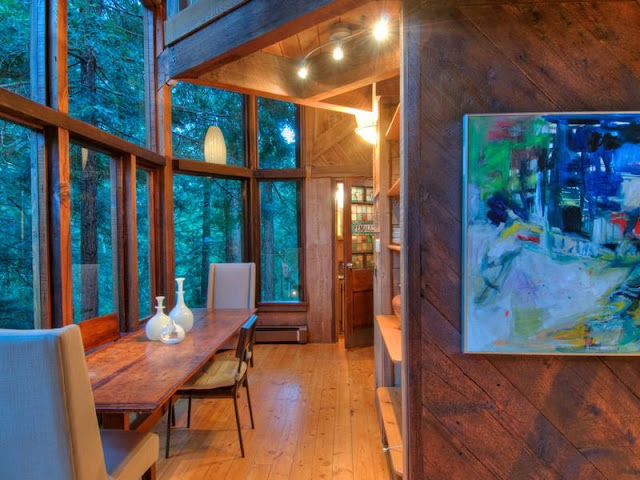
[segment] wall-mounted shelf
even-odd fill
[[[388,191],[387,195],[390,197],[399,197],[400,195],[400,178],[398,178],[393,184]]]
[[[400,321],[396,315],[378,315],[376,318],[380,332],[390,359],[395,364],[400,364],[402,361],[402,332],[400,326]]]
[[[399,139],[401,110],[399,104],[395,111],[386,133],[385,136],[386,140],[397,140]]]
[[[396,244],[389,244],[388,247],[389,250],[397,252],[401,252],[401,246]]]
[[[403,455],[401,426],[402,418],[401,393],[399,388],[389,387],[379,387],[376,391],[376,395],[382,420],[384,431],[384,437],[383,441],[388,450],[387,452],[389,456],[395,479],[399,479],[403,477]]]

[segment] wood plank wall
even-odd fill
[[[434,479],[640,479],[640,361],[636,358],[602,358],[462,356],[460,332],[462,117],[464,113],[599,110],[640,110],[640,1],[596,1],[405,0],[403,13],[405,126],[403,168],[405,237],[410,245],[403,253],[407,350],[406,373],[409,426],[408,470],[411,480]]]

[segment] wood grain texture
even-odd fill
[[[403,82],[404,134],[401,130],[404,236],[413,240],[402,247],[405,305],[407,358],[404,375],[408,392],[404,422],[408,422],[406,464],[409,479],[529,478],[630,479],[639,476],[640,394],[637,366],[633,359],[462,355],[460,337],[462,117],[465,113],[530,111],[637,110],[640,102],[640,61],[638,39],[634,33],[640,20],[640,1],[573,2],[448,1],[432,2],[405,0],[403,21],[404,61]]]
[[[195,323],[193,329],[179,345],[166,345],[158,341],[151,341],[146,338],[144,328],[105,348],[99,350],[87,356],[87,365],[93,390],[96,408],[99,413],[141,412],[150,413],[161,407],[175,391],[187,381],[229,339],[252,314],[255,310],[236,309],[216,310],[194,309]]]
[[[186,429],[186,400],[177,401],[177,427],[171,432],[171,459],[160,458],[158,462],[158,478],[162,480],[246,480],[250,479],[281,480],[390,480],[383,451],[374,400],[372,376],[373,349],[369,348],[347,351],[342,342],[334,344],[272,345],[255,345],[255,368],[248,371],[256,428],[250,429],[249,414],[244,397],[239,400],[246,456],[242,459],[238,453],[233,408],[228,401],[207,400],[193,402],[191,429]],[[166,426],[164,420],[155,427],[163,443]]]
[[[117,315],[114,313],[81,322],[78,325],[80,329],[85,352],[111,342],[117,341],[120,337],[120,327]]]

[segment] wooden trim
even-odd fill
[[[139,325],[139,313],[138,309],[139,299],[138,267],[137,232],[136,173],[136,156],[130,155],[122,158],[123,182],[122,198],[123,206],[121,211],[124,216],[123,227],[123,233],[120,237],[124,242],[124,272],[119,277],[125,286],[125,306],[121,311],[124,315],[124,330],[131,332],[137,330]]]
[[[35,328],[51,328],[50,272],[49,249],[49,229],[47,228],[49,215],[48,205],[49,191],[49,180],[47,176],[47,165],[45,159],[45,138],[43,133],[33,131],[31,141],[31,202],[33,215],[32,228],[33,238],[37,239],[32,247],[33,257],[33,287]]]
[[[386,131],[385,136],[386,140],[398,140],[400,133],[401,108],[400,103],[398,104],[388,128]]]
[[[165,45],[169,45],[197,31],[237,8],[249,0],[200,0],[185,9],[176,13],[165,21]]]
[[[133,154],[153,164],[161,166],[165,164],[165,159],[162,155],[130,142],[61,112],[40,104],[4,89],[0,89],[0,115],[5,114],[45,128],[55,128],[67,130],[71,139],[80,144],[89,146],[93,149],[100,150],[112,156],[120,156],[124,154]]]
[[[47,100],[46,104],[62,113],[68,113],[68,59],[67,50],[68,46],[67,23],[67,0],[47,0],[47,50],[48,54],[46,59],[47,63]]]
[[[207,163],[202,161],[197,161],[180,158],[174,158],[173,163],[173,169],[175,173],[179,173],[197,175],[203,175],[226,178],[250,178],[254,173],[249,168],[237,166]]]
[[[282,39],[286,38],[351,9],[358,3],[353,0],[292,0],[287,3],[285,9],[279,0],[263,0],[245,3],[228,14],[178,42],[168,48],[169,62],[169,74],[170,78],[195,77],[205,72],[257,51]]]
[[[258,313],[263,312],[304,312],[308,311],[308,303],[304,301],[299,302],[258,302],[257,305],[258,309]]]
[[[49,210],[48,217],[49,221],[48,230],[50,234],[50,250],[49,255],[51,263],[50,288],[51,304],[51,327],[61,327],[73,322],[72,285],[71,233],[70,224],[70,215],[71,205],[69,171],[69,136],[67,131],[61,128],[50,128],[45,133],[45,156],[48,167],[48,182],[50,186],[48,204]]]
[[[144,51],[144,74],[145,98],[146,147],[153,151],[157,151],[158,147],[158,126],[157,119],[158,115],[156,97],[156,82],[158,65],[156,61],[156,37],[155,20],[162,12],[161,8],[155,9],[144,8],[143,17]]]
[[[83,321],[78,324],[81,334],[85,352],[120,339],[120,332],[118,319],[115,313],[110,314]]]
[[[294,169],[259,169],[254,172],[254,176],[259,179],[280,179],[284,180],[289,179],[302,179],[306,177],[304,168],[296,168]]]
[[[389,197],[393,197],[398,198],[400,197],[400,188],[401,180],[402,179],[398,178],[389,189],[387,193],[388,198]]]

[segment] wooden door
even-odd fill
[[[374,239],[373,235],[374,221],[373,190],[371,180],[354,179],[345,181],[344,198],[344,214],[345,224],[344,233],[345,255],[345,310],[344,325],[345,345],[348,348],[373,345],[373,279],[374,275],[373,262]]]

